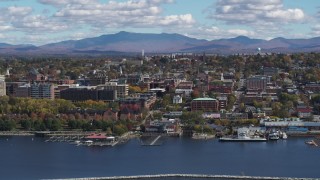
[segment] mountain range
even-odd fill
[[[200,52],[226,54],[243,53],[256,53],[258,48],[263,52],[270,53],[268,52],[280,53],[320,51],[320,37],[317,37],[309,39],[286,39],[281,37],[269,40],[258,39],[254,39],[244,36],[239,36],[234,38],[213,40],[211,41],[200,39],[192,38],[178,34],[172,34],[164,33],[160,34],[142,33],[133,33],[121,31],[121,32],[115,34],[103,35],[96,37],[77,40],[71,40],[48,44],[40,46],[28,45],[12,45],[5,43],[0,43],[0,54],[6,54],[31,55],[35,54],[42,55],[54,55],[99,54],[122,53],[137,53],[143,50],[147,53],[163,53],[186,52]]]

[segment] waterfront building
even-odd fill
[[[260,121],[260,125],[264,126],[269,129],[274,128],[279,128],[287,130],[292,132],[294,131],[299,132],[303,132],[314,131],[319,132],[320,128],[320,122],[314,121],[313,122],[307,121],[303,121],[298,118],[287,118],[281,119],[277,118],[279,119],[261,119]]]
[[[4,75],[0,75],[0,96],[5,96],[6,94],[6,87],[5,76]]]
[[[312,116],[312,109],[309,107],[298,107],[297,109],[297,113],[298,117],[303,119],[304,118],[308,118]]]
[[[219,101],[217,99],[209,98],[198,98],[193,100],[192,99],[191,106],[191,111],[198,111],[211,112],[215,112],[219,111]]]

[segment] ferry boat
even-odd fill
[[[249,133],[249,129],[247,128],[240,128],[239,127],[238,132],[236,137],[222,137],[218,140],[224,142],[262,142],[267,141],[267,139],[263,137],[257,136],[250,136]]]

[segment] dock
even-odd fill
[[[74,141],[83,139],[86,136],[80,135],[82,136],[78,135],[54,135],[52,136],[47,136],[50,137],[46,140],[44,141],[47,142],[74,142]]]
[[[142,146],[158,146],[162,144],[164,142],[160,141],[160,140],[162,136],[160,135],[156,136],[144,136],[140,137],[140,141]]]
[[[150,144],[151,146],[155,144],[161,137],[160,135],[156,137]]]

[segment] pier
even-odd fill
[[[155,144],[161,137],[161,135],[157,136],[150,144],[151,146]]]
[[[159,140],[162,138],[162,135],[154,136],[146,136],[144,135],[140,137],[140,141],[142,146],[158,146],[162,144],[163,142]]]
[[[74,141],[83,139],[86,136],[80,135],[55,135],[53,136],[47,136],[50,138],[44,141],[46,142],[74,142]]]

